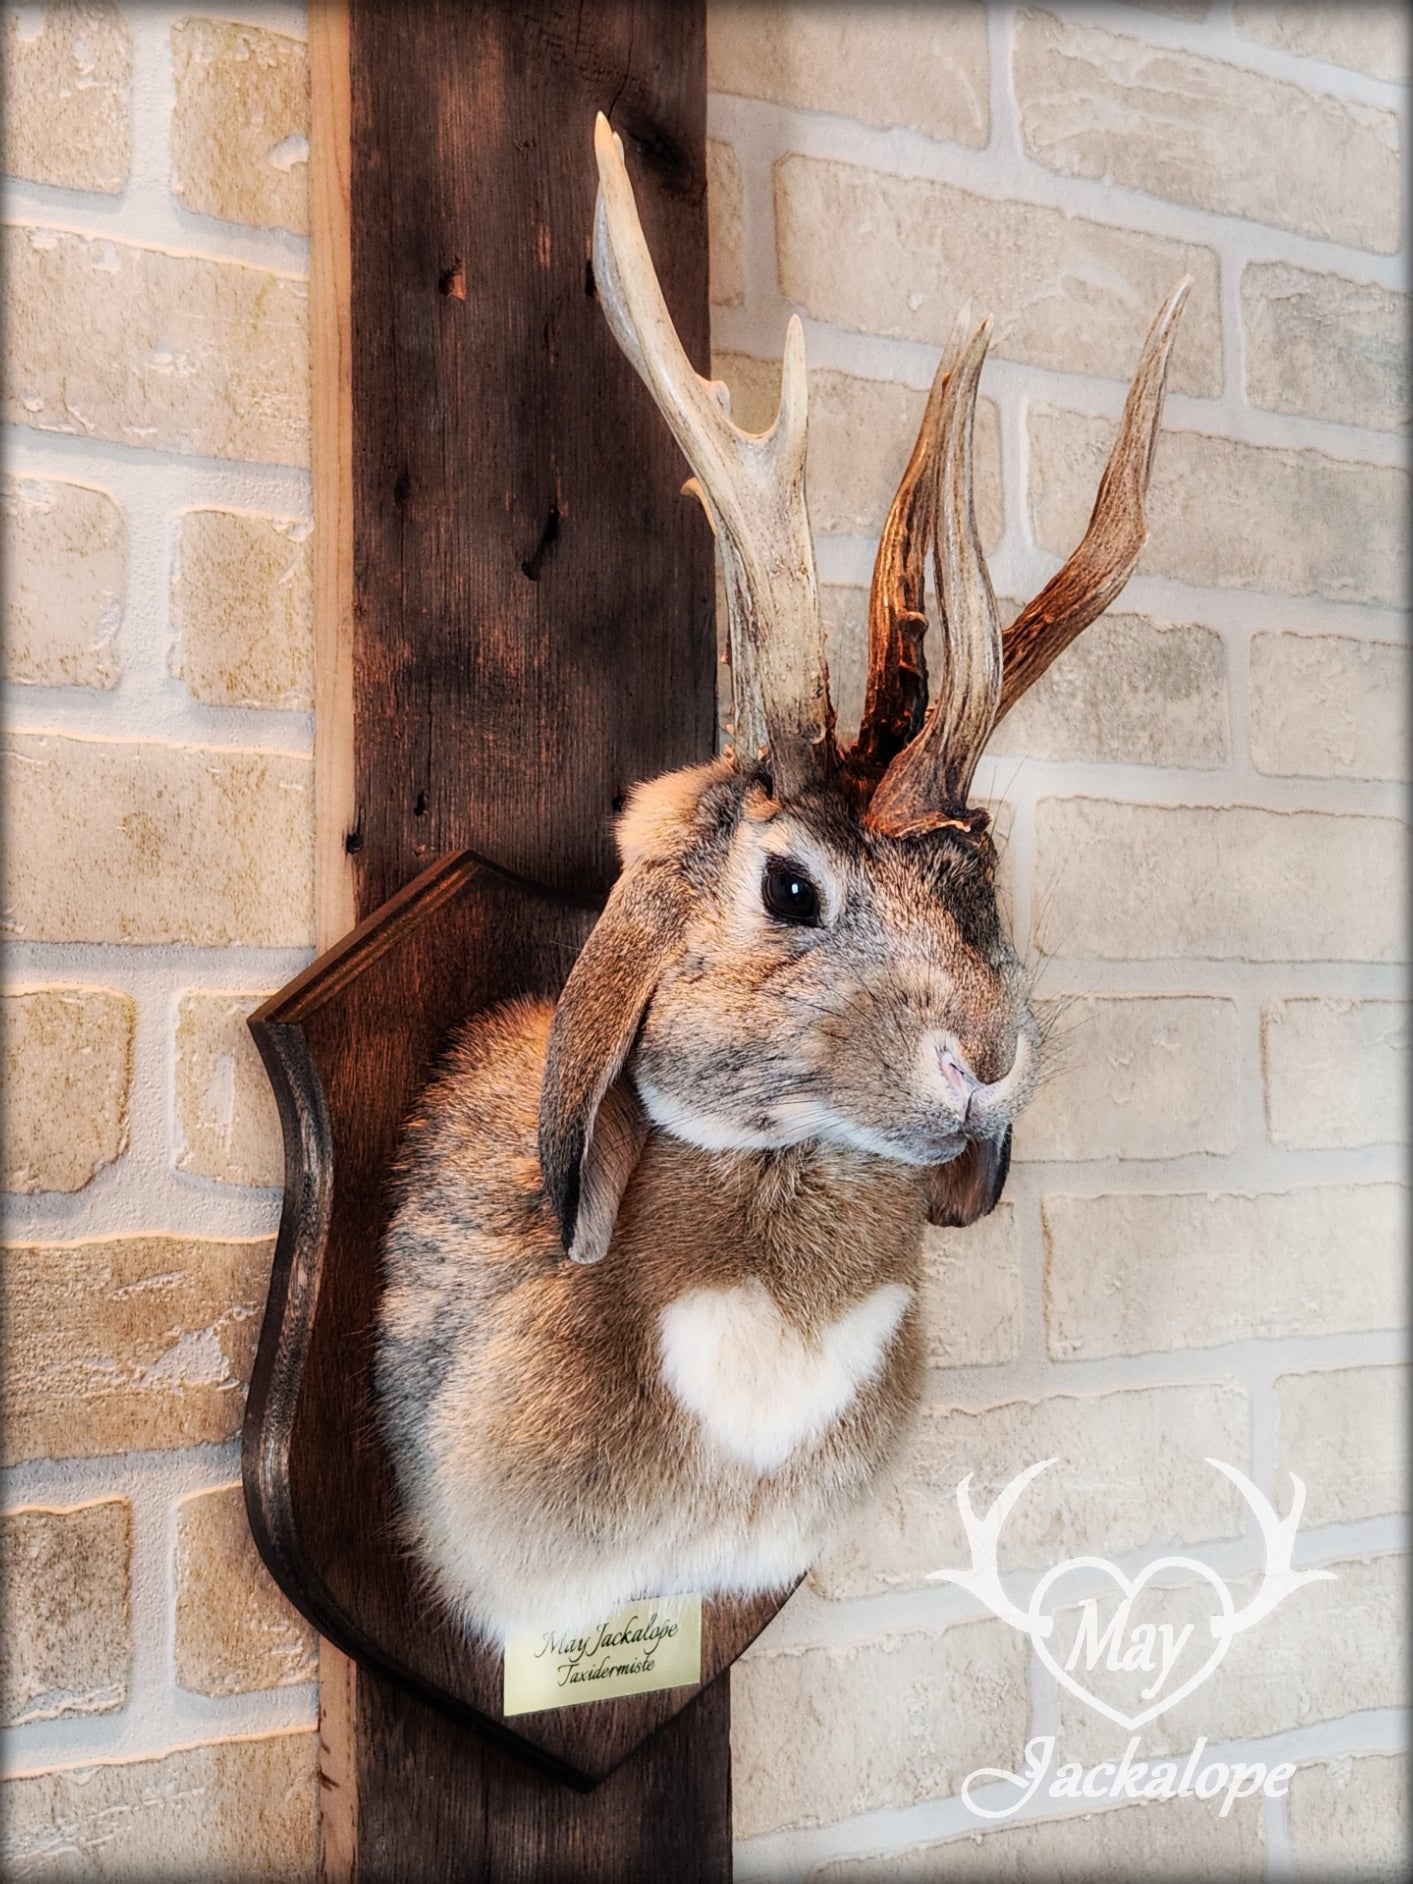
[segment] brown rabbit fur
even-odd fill
[[[919,436],[881,537],[869,607],[869,684],[858,742],[837,750],[804,491],[807,397],[801,325],[787,330],[777,421],[761,435],[733,426],[724,389],[698,378],[670,325],[637,214],[620,144],[599,118],[593,276],[609,326],[681,443],[716,532],[727,596],[736,752],[638,788],[618,825],[623,871],[554,1009],[520,1004],[471,1020],[409,1127],[391,1228],[377,1364],[382,1415],[412,1547],[439,1601],[488,1638],[579,1622],[637,1595],[778,1590],[800,1576],[894,1447],[918,1387],[918,1258],[924,1222],[968,1223],[993,1207],[1006,1176],[1011,1128],[1038,1076],[1038,1029],[995,903],[995,856],[984,813],[967,804],[974,769],[997,718],[1123,587],[1147,534],[1143,509],[1174,332],[1190,282],[1179,283],[1150,328],[1084,541],[1003,634],[972,505],[971,432],[990,323],[962,315],[939,365]],[[932,551],[939,685],[929,705],[924,565]]]
[[[946,831],[904,842],[868,831],[838,790],[782,806],[761,776],[739,775],[724,760],[639,787],[619,825],[625,870],[552,1018],[548,1005],[520,1003],[472,1019],[409,1126],[387,1256],[378,1388],[416,1557],[465,1626],[499,1640],[520,1626],[576,1621],[641,1593],[778,1589],[799,1577],[890,1454],[916,1396],[920,1356],[915,1293],[924,1221],[966,1221],[992,1206],[1004,1179],[1010,1122],[1033,1087],[1035,1024],[995,906],[991,842]],[[547,1184],[537,1154],[537,1100],[556,1063],[595,1068],[597,1125],[545,1106]],[[781,921],[762,901],[762,872],[781,857],[804,867],[821,894],[818,925]],[[946,1040],[998,1097],[974,1138],[959,1133],[957,1096],[937,1067]],[[566,1263],[553,1173],[582,1168],[576,1211],[599,1245]]]

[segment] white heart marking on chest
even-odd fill
[[[753,1280],[730,1288],[689,1290],[661,1311],[662,1377],[679,1403],[695,1416],[723,1449],[765,1474],[779,1467],[801,1444],[819,1439],[847,1408],[859,1388],[877,1375],[914,1292],[897,1283],[879,1286],[845,1316],[809,1337],[784,1318],[773,1296],[761,1282]]]

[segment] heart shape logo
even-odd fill
[[[1154,1560],[1131,1579],[1108,1560],[1089,1557],[1073,1558],[1056,1565],[1041,1578],[1032,1594],[1028,1612],[1029,1632],[1041,1659],[1062,1686],[1127,1731],[1134,1731],[1181,1701],[1211,1675],[1223,1658],[1232,1639],[1233,1604],[1225,1582],[1202,1562],[1177,1555]],[[1214,1647],[1195,1671],[1168,1692],[1137,1713],[1126,1713],[1083,1685],[1073,1667],[1084,1647],[1089,1674],[1101,1664],[1112,1671],[1156,1672],[1157,1680],[1144,1691],[1143,1699],[1171,1678],[1188,1637],[1174,1638],[1172,1625],[1165,1625],[1167,1636],[1150,1624],[1130,1625],[1136,1599],[1163,1572],[1176,1570],[1203,1581],[1216,1596],[1221,1618],[1210,1618]],[[1056,1618],[1045,1602],[1058,1579],[1079,1571],[1099,1572],[1118,1586],[1119,1604],[1108,1623],[1098,1624],[1098,1600],[1092,1596],[1081,1600],[1082,1618],[1063,1664],[1050,1646],[1056,1635]],[[1155,1671],[1153,1661],[1155,1647],[1160,1658]]]

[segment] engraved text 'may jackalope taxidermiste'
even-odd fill
[[[1188,283],[1179,284],[1150,329],[1086,535],[1066,565],[1002,634],[972,511],[972,419],[990,323],[962,316],[940,363],[914,450],[883,531],[870,597],[868,694],[857,744],[836,748],[804,488],[806,389],[802,328],[789,323],[777,421],[760,437],[731,424],[725,389],[696,376],[661,299],[617,140],[600,117],[593,279],[616,339],[654,396],[692,467],[726,573],[735,713],[734,753],[637,787],[618,825],[623,872],[555,1007],[524,1002],[472,1017],[408,1125],[391,1228],[377,1367],[380,1409],[412,1546],[436,1599],[488,1640],[583,1620],[646,1592],[754,1593],[789,1586],[871,1484],[915,1399],[921,1358],[916,1293],[924,1224],[968,1224],[994,1207],[1007,1174],[1011,1125],[1036,1086],[1040,1046],[1025,979],[998,916],[987,814],[967,804],[975,766],[995,723],[1073,637],[1115,599],[1136,563],[1167,362]],[[936,621],[930,705],[924,570],[931,550]]]

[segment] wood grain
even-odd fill
[[[463,847],[534,881],[581,895],[603,895],[616,874],[611,818],[630,784],[712,748],[716,638],[710,531],[695,503],[678,495],[687,467],[607,328],[590,274],[594,112],[604,107],[623,137],[646,230],[683,343],[699,369],[708,365],[704,16],[700,0],[625,0],[615,6],[487,1],[410,8],[387,0],[352,0],[351,27],[353,455],[358,909],[372,910],[435,857]]]
[[[726,1879],[731,1871],[727,1684],[499,1722],[499,1665],[431,1626],[392,1537],[392,1484],[366,1401],[386,1166],[399,1123],[451,1020],[503,992],[558,987],[613,870],[611,816],[632,781],[711,751],[715,693],[710,540],[665,429],[605,330],[589,266],[593,111],[606,108],[624,137],[649,239],[689,355],[707,365],[704,10],[700,0],[626,0],[620,7],[332,0],[311,11],[319,936],[326,947],[358,914],[377,918],[331,952],[257,1016],[256,1029],[282,1098],[289,1168],[286,1210],[247,1424],[246,1465],[253,1529],[280,1581],[321,1630],[321,1875],[327,1878]],[[777,1605],[716,1606],[705,1620],[705,1669],[724,1668]],[[433,857],[475,845],[518,878],[457,853],[412,882]]]

